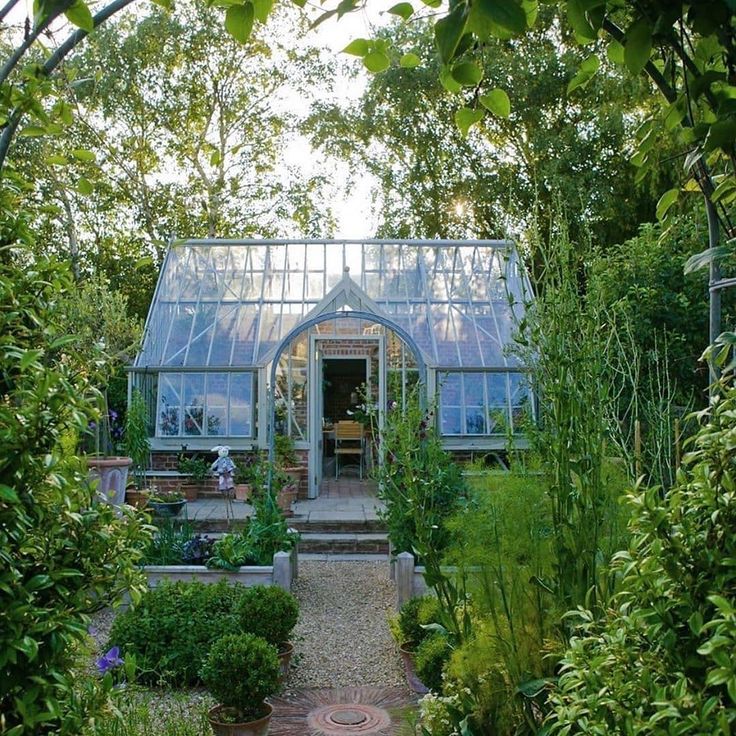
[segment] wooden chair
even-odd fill
[[[359,462],[359,476],[362,481],[363,456],[364,450],[364,434],[362,425],[358,422],[354,421],[338,421],[335,425],[335,478],[339,477],[340,457],[349,455],[358,456]]]

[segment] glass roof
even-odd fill
[[[245,367],[267,363],[277,344],[310,313],[342,308],[339,299],[330,299],[348,277],[356,293],[364,293],[373,306],[362,310],[378,309],[411,336],[429,365],[447,367],[508,367],[519,365],[516,359],[503,353],[512,333],[515,311],[522,310],[524,298],[531,293],[513,244],[506,241],[227,241],[207,240],[174,244],[167,254],[147,322],[143,347],[134,364],[138,367]]]

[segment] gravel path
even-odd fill
[[[387,562],[329,561],[300,561],[298,578],[292,590],[300,601],[300,618],[293,636],[296,660],[289,677],[289,688],[333,688],[357,686],[406,687],[396,646],[389,631],[388,617],[394,614],[394,586],[388,575]]]

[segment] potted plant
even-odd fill
[[[136,388],[133,392],[132,399],[125,419],[124,447],[132,462],[132,466],[134,486],[126,489],[126,503],[142,509],[147,503],[149,494],[145,491],[145,474],[149,463],[150,453],[150,444],[147,428],[147,412],[145,402],[140,390]]]
[[[202,681],[218,702],[208,713],[210,724],[216,736],[265,736],[268,732],[273,707],[264,700],[276,692],[279,686],[279,662],[275,647],[252,633],[224,635],[213,644],[200,672]]]
[[[416,693],[425,694],[430,690],[416,674],[415,665],[415,658],[417,650],[431,633],[431,629],[425,628],[438,620],[439,616],[439,603],[434,596],[413,597],[403,604],[399,612],[397,625],[391,629],[398,644],[409,687]]]
[[[289,478],[290,483],[296,485],[298,489],[305,472],[304,466],[300,464],[295,449],[293,438],[287,435],[280,434],[276,434],[274,438],[274,447],[277,467]]]
[[[186,503],[184,496],[180,491],[160,491],[154,488],[151,492],[149,499],[149,504],[151,509],[156,516],[163,517],[172,517],[177,516]]]
[[[277,648],[280,664],[280,676],[282,682],[286,679],[294,646],[289,640],[298,619],[299,607],[297,599],[290,593],[276,586],[257,585],[248,588],[243,593],[236,607],[236,613],[240,626],[245,632],[259,636]]]
[[[210,471],[210,465],[203,459],[199,458],[196,452],[192,457],[187,457],[182,450],[178,458],[177,468],[179,473],[187,476],[182,482],[182,491],[187,501],[193,501],[197,499],[199,489],[207,478]]]
[[[236,500],[240,500],[246,502],[250,501],[251,491],[251,483],[253,471],[255,464],[255,458],[251,455],[245,455],[242,459],[238,459],[234,476],[234,495]]]

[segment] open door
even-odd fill
[[[310,415],[309,422],[310,449],[308,466],[309,470],[309,477],[308,498],[317,498],[322,481],[324,443],[323,432],[324,400],[323,395],[323,360],[318,342],[313,337],[310,341],[308,378]]]

